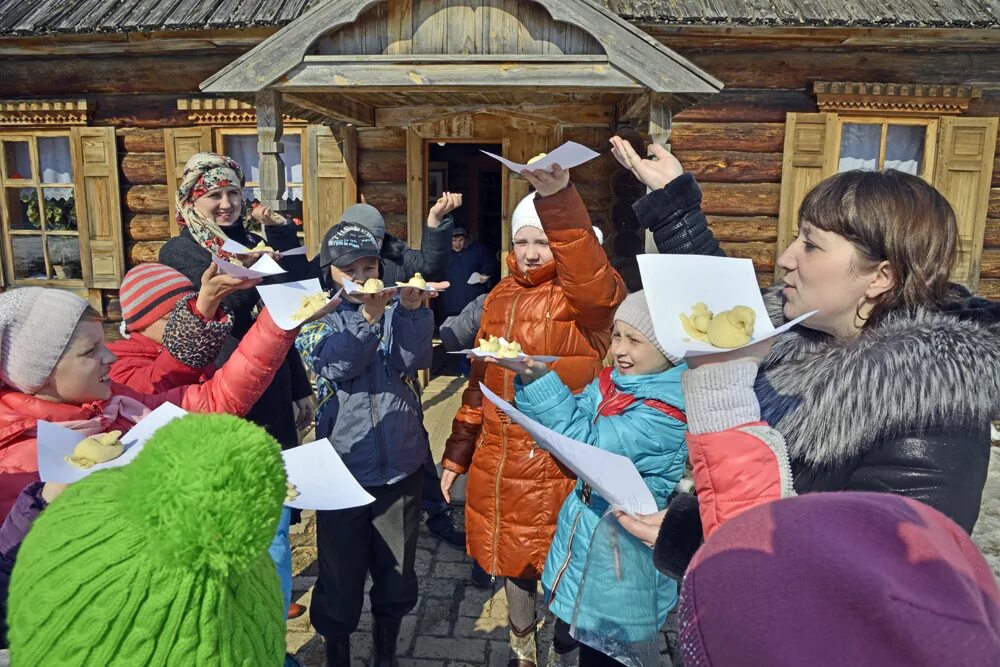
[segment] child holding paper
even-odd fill
[[[369,571],[374,583],[370,593],[373,620],[372,665],[395,665],[396,644],[401,622],[417,601],[417,581],[414,566],[420,517],[421,467],[429,447],[422,421],[423,415],[415,384],[417,370],[430,367],[432,355],[433,313],[422,304],[423,291],[403,286],[396,305],[389,306],[398,289],[348,296],[332,314],[304,330],[297,345],[319,377],[321,403],[316,436],[328,438],[353,476],[376,500],[368,506],[316,513],[319,573],[310,607],[310,621],[324,639],[328,665],[350,666],[350,636],[357,628],[362,610],[365,581]],[[358,223],[342,222],[329,229],[321,244],[320,264],[334,286],[342,286],[347,279],[359,284],[379,276],[379,247],[372,232]]]
[[[687,452],[684,439],[686,428],[680,375],[687,369],[682,360],[666,354],[655,335],[643,291],[630,294],[616,311],[611,346],[614,368],[607,368],[577,396],[545,364],[529,359],[524,362],[499,362],[518,371],[515,392],[516,406],[529,417],[568,437],[631,458],[661,509],[683,474]],[[677,583],[654,571],[644,544],[617,528],[613,515],[601,523],[609,508],[608,503],[580,479],[563,504],[541,578],[548,606],[557,619],[556,640],[550,650],[548,666],[570,664],[569,624],[576,624],[574,636],[580,640],[580,667],[621,664],[613,658],[640,660],[644,651],[656,654],[657,631],[676,602]]]
[[[511,219],[513,250],[506,260],[511,275],[501,281],[485,301],[478,337],[496,336],[519,342],[526,353],[560,356],[553,369],[572,391],[580,391],[598,375],[609,346],[613,314],[626,295],[625,284],[610,264],[594,232],[584,203],[569,178],[569,172],[556,166],[553,171],[526,170],[522,173],[536,190],[518,204]],[[524,430],[508,421],[490,403],[481,401],[480,381],[508,401],[513,395],[514,372],[474,359],[470,379],[443,454],[442,490],[447,494],[459,474],[468,473],[466,512],[467,549],[480,566],[493,577],[504,577],[511,629],[509,660],[520,667],[537,666],[535,593],[562,502],[575,486],[571,473],[538,446]]]

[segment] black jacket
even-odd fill
[[[387,286],[395,286],[395,282],[406,282],[418,271],[427,281],[439,281],[445,279],[451,252],[451,241],[454,225],[452,216],[446,216],[439,227],[435,228],[424,225],[420,250],[409,248],[405,242],[389,234],[385,235],[381,248],[382,269],[381,278]],[[318,255],[309,262],[307,276],[319,278],[326,289],[332,287],[328,272],[321,269]]]
[[[978,515],[990,454],[989,420],[1000,413],[1000,305],[971,295],[956,285],[947,299],[933,308],[894,313],[847,343],[834,343],[821,333],[800,326],[779,338],[761,368],[755,386],[762,418],[784,436],[792,466],[794,488],[797,493],[850,490],[891,492],[921,500],[949,516],[971,534]],[[637,202],[635,210],[644,216],[639,221],[662,240],[657,249],[665,254],[717,247],[698,208],[700,197],[694,179],[687,174]],[[682,494],[671,503],[653,554],[659,569],[679,580],[702,539],[696,498]],[[767,290],[764,298],[777,325],[782,322],[780,291]]]
[[[490,282],[495,284],[498,278],[499,268],[488,248],[481,243],[473,241],[459,252],[450,251],[450,261],[445,278],[450,282],[450,287],[435,299],[435,309],[439,320],[459,314],[463,308],[478,297],[490,291],[489,283],[468,284],[471,275],[476,272],[490,276]]]
[[[298,439],[292,402],[311,395],[312,390],[298,351],[292,348],[271,383],[245,418],[263,427],[286,449],[298,445]],[[169,240],[160,249],[159,262],[182,272],[199,290],[201,276],[211,263],[211,253],[195,241],[188,229],[182,229],[180,235]],[[217,366],[225,363],[254,322],[254,310],[260,300],[256,289],[237,291],[224,299],[223,303],[232,314],[234,326],[230,336],[224,344],[216,361]],[[279,227],[270,226],[264,227],[268,245],[278,250],[294,248],[299,245],[293,224]],[[232,239],[250,247],[255,246],[261,239],[239,225],[225,231]],[[268,278],[264,282],[287,282],[290,276],[284,275]],[[285,266],[286,262],[302,260],[292,257],[282,260],[282,266],[291,272],[295,266]]]

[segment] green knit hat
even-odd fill
[[[12,666],[58,665],[68,667],[88,665],[229,666],[262,667],[282,665],[285,648],[285,615],[277,573],[266,551],[275,533],[287,489],[279,444],[261,428],[229,415],[187,415],[160,428],[131,465],[96,472],[71,486],[39,516],[20,549],[10,585],[8,621]]]

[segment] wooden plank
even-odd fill
[[[517,0],[491,0],[483,3],[477,9],[476,16],[479,28],[478,52],[485,54],[496,54],[517,53],[517,35],[519,23],[517,19]]]
[[[984,247],[1000,247],[1000,218],[988,218],[986,221],[984,231]]]
[[[982,253],[980,263],[980,277],[995,279],[1000,278],[1000,249],[986,249]]]
[[[412,53],[413,18],[412,13],[412,0],[387,0],[387,32],[388,44],[385,52],[390,55],[399,55]]]
[[[375,125],[404,127],[412,123],[438,119],[443,116],[466,113],[483,112],[505,115],[518,115],[533,116],[541,119],[582,126],[609,126],[615,119],[614,107],[610,105],[590,104],[521,104],[519,105],[469,105],[380,107],[375,110]]]
[[[405,151],[381,151],[361,150],[358,155],[358,179],[361,184],[378,183],[407,183],[407,176],[406,155]]]
[[[725,89],[718,94],[706,97],[675,115],[675,123],[686,122],[750,122],[783,123],[788,112],[811,112],[816,110],[815,96],[805,90],[744,89]]]
[[[360,126],[370,126],[374,124],[374,109],[370,106],[343,94],[335,95],[327,93],[309,92],[297,94],[286,93],[283,100],[287,103],[311,111],[319,113],[328,118]]]
[[[447,0],[447,10],[442,12],[447,28],[447,32],[444,42],[444,53],[460,55],[476,54],[478,29],[474,5],[464,0]]]
[[[412,128],[407,130],[406,139],[406,159],[407,181],[403,191],[407,200],[403,204],[403,211],[395,210],[390,212],[407,214],[407,239],[411,248],[419,249],[422,241],[422,231],[427,203],[427,189],[425,181],[426,155],[426,149],[424,139]]]
[[[703,197],[702,208],[706,215],[767,216],[777,216],[779,212],[780,184],[764,183],[731,184],[727,183],[704,183],[702,187]]]
[[[136,128],[123,128],[116,130],[116,136],[120,139],[121,145],[125,152],[131,153],[152,152],[163,152],[165,148],[164,132],[160,129],[152,129]]]
[[[752,241],[774,243],[777,239],[777,229],[778,221],[776,217],[754,216],[725,216],[709,215],[707,219],[709,227],[718,241],[735,242],[747,242]]]
[[[600,184],[610,193],[608,186],[609,180],[612,174],[619,169],[619,165],[613,156],[609,152],[605,152],[600,157],[576,167],[571,170],[571,178],[574,183],[596,183]],[[564,134],[563,140],[568,140]]]
[[[987,213],[987,218],[1000,218],[1000,187],[995,187],[990,189]]]
[[[936,52],[931,55],[924,51],[894,50],[890,52],[872,49],[788,50],[769,52],[727,50],[723,51],[691,49],[683,53],[697,65],[712,73],[731,88],[776,88],[809,90],[815,80],[846,81],[875,81],[918,82],[926,84],[964,84],[1000,80],[1000,50],[977,51],[974,56],[959,52]]]
[[[554,68],[551,64],[522,63],[512,64],[435,64],[401,65],[362,63],[329,63],[319,56],[309,58],[272,87],[277,90],[292,92],[328,92],[413,91],[423,87],[432,88],[437,92],[461,92],[478,89],[493,91],[515,87],[552,89],[562,91],[591,91],[626,92],[640,90],[642,86],[618,70],[605,65],[586,63],[566,63]]]
[[[407,214],[407,185],[403,183],[368,183],[359,188],[360,194],[365,198],[365,202],[375,207],[384,214]]]
[[[126,153],[121,161],[121,171],[124,183],[133,185],[142,184],[165,184],[167,180],[165,154],[161,152],[157,153],[148,152],[144,153]]]
[[[731,257],[751,259],[757,272],[763,273],[774,271],[775,247],[773,243],[757,242],[719,242],[722,249]]]
[[[397,150],[406,152],[406,130],[400,127],[377,127],[375,128],[359,128],[357,134],[359,151],[378,150]]]
[[[687,171],[691,172],[699,182],[780,182],[783,157],[782,153],[760,153],[717,151],[683,151],[677,150],[673,153]]]
[[[167,214],[169,210],[169,200],[171,192],[166,185],[135,185],[126,190],[126,208],[133,213],[158,214]]]
[[[976,294],[985,298],[993,299],[995,300],[1000,299],[1000,279],[990,278],[983,278],[979,281],[979,285]]]
[[[446,53],[448,28],[447,13],[448,0],[416,0],[411,10],[413,15],[412,24],[412,53],[441,54]]]
[[[171,237],[170,221],[167,215],[141,214],[132,217],[128,222],[126,228],[128,239],[134,241],[145,241],[158,240],[165,241]]]
[[[679,152],[690,151],[735,151],[759,153],[782,153],[784,145],[784,123],[689,123],[675,122],[672,127],[671,140],[672,149]]]
[[[102,94],[95,106],[91,115],[91,124],[118,127],[140,126],[149,128],[158,127],[167,127],[187,124],[189,122],[186,112],[177,109],[177,95],[129,94]]]

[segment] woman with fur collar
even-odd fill
[[[785,272],[784,283],[764,293],[776,326],[815,309],[818,313],[782,337],[740,350],[696,360],[682,379],[689,420],[688,446],[698,497],[680,494],[664,512],[637,520],[621,517],[624,526],[655,548],[654,557],[660,570],[679,579],[702,539],[731,517],[762,502],[796,494],[845,490],[890,492],[917,499],[943,512],[970,533],[977,519],[990,456],[990,419],[1000,415],[1000,304],[976,297],[948,280],[960,248],[954,211],[942,195],[923,180],[905,173],[852,171],[827,178],[808,193],[800,208],[798,236],[776,261]],[[660,251],[670,253],[674,246],[721,255],[700,211],[701,193],[695,181],[665,149],[654,147],[655,160],[641,159],[627,142],[613,139],[615,156],[653,191],[634,206],[641,223],[653,232]]]

